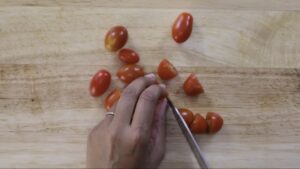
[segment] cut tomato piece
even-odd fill
[[[168,60],[164,59],[160,62],[157,72],[159,76],[162,80],[169,80],[173,78],[177,75],[177,70],[175,68]]]
[[[186,95],[191,96],[195,96],[204,92],[204,90],[196,75],[193,72],[186,80],[183,85],[183,89],[186,94]]]

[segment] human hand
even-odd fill
[[[125,88],[116,106],[113,108],[114,116],[108,115],[92,130],[88,138],[87,153],[87,168],[157,168],[164,157],[165,149],[165,123],[167,107],[167,102],[165,98],[163,98],[166,94],[165,85],[159,85],[155,84],[156,80],[154,74],[148,74],[147,76],[141,77],[134,81]]]

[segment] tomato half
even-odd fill
[[[194,119],[190,126],[190,129],[192,133],[197,134],[203,134],[207,133],[208,126],[206,121],[203,116],[202,116],[199,114],[195,114]]]
[[[95,96],[100,96],[107,90],[109,86],[111,81],[111,77],[110,73],[106,70],[100,70],[94,75],[90,83],[90,92],[91,96],[97,97]]]
[[[182,43],[187,40],[190,36],[192,32],[193,22],[193,18],[191,14],[185,12],[183,13],[182,13],[178,16],[173,24],[172,29],[172,36],[174,40],[178,43]]]
[[[128,32],[126,28],[122,26],[114,26],[116,27],[112,27],[107,33],[105,37],[105,46],[107,50],[112,51],[116,51],[123,47],[126,43],[128,38]]]
[[[117,88],[118,89],[113,90],[106,98],[104,104],[107,111],[109,111],[113,106],[119,99],[121,95],[121,90]]]
[[[160,63],[158,67],[157,72],[160,78],[164,80],[169,80],[173,78],[177,75],[177,70],[175,68],[168,60],[164,59],[160,62]]]
[[[121,81],[122,81],[127,84],[128,84],[134,80],[139,77],[144,76],[144,71],[142,67],[138,65],[132,64],[128,64],[130,65],[125,65],[120,68],[117,73],[117,75]]]
[[[126,48],[124,48],[120,50],[118,54],[119,59],[123,62],[129,64],[134,64],[138,62],[139,60],[139,56],[134,50]]]
[[[204,92],[204,90],[196,75],[193,72],[186,80],[183,85],[183,89],[186,94],[186,95],[191,96],[195,96]]]
[[[221,129],[223,125],[223,119],[218,113],[212,112],[208,112],[206,116],[206,120],[208,124],[208,132],[211,134],[216,133],[221,130]]]
[[[190,126],[190,125],[193,121],[194,117],[193,112],[188,109],[183,108],[179,108],[181,109],[178,109],[181,115],[184,119],[187,125]]]

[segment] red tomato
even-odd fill
[[[187,125],[190,126],[190,125],[193,121],[194,117],[193,112],[190,111],[190,110],[183,108],[179,108],[181,109],[178,109],[181,115],[184,119]]]
[[[129,64],[134,64],[138,62],[139,60],[139,55],[134,51],[130,49],[124,48],[120,50],[118,54],[119,59],[123,62]]]
[[[206,116],[206,120],[208,124],[208,132],[211,134],[216,133],[222,128],[223,124],[223,119],[218,113],[212,112],[208,112]]]
[[[112,27],[107,33],[105,39],[105,46],[107,50],[112,51],[116,51],[123,47],[126,43],[128,38],[128,33],[126,28],[122,26],[114,26],[116,27]]]
[[[173,24],[172,29],[172,36],[174,40],[178,43],[182,43],[188,39],[191,34],[193,25],[193,18],[191,14],[184,12],[179,15]]]
[[[110,84],[111,80],[111,76],[109,72],[105,70],[100,70],[94,75],[90,83],[90,92],[91,96],[97,97],[95,96],[101,96],[108,88]]]
[[[195,96],[204,92],[204,90],[201,84],[198,79],[194,73],[192,73],[186,80],[183,85],[183,89],[186,94],[190,96]]]
[[[208,126],[206,121],[203,116],[202,116],[199,114],[195,114],[194,119],[190,126],[190,129],[192,133],[197,134],[202,134],[207,133]]]
[[[144,76],[144,71],[142,67],[138,65],[130,64],[129,65],[125,65],[120,68],[117,73],[117,75],[121,81],[122,81],[127,84],[128,84],[137,78],[141,76]]]
[[[169,80],[173,78],[177,75],[177,70],[175,68],[168,60],[164,59],[160,62],[160,63],[158,67],[158,68],[157,72],[160,78],[164,80]]]
[[[112,91],[106,98],[104,103],[105,105],[105,107],[107,111],[111,109],[114,104],[118,101],[121,95],[121,91],[120,89],[116,89]]]

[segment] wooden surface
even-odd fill
[[[225,119],[225,125],[221,132],[212,136],[197,136],[197,139],[210,166],[221,168],[294,168],[300,166],[300,17],[300,0],[252,0],[154,1],[137,0],[133,1],[73,1],[67,0],[55,1],[45,0],[41,1],[29,0],[0,0],[0,167],[55,168],[85,167],[86,135],[96,123],[103,118],[102,98],[94,99],[88,95],[89,78],[100,68],[106,68],[113,72],[121,65],[113,53],[106,52],[103,46],[103,38],[107,30],[112,26],[121,24],[128,28],[130,38],[127,46],[136,49],[141,56],[141,63],[148,72],[154,71],[161,58],[167,58],[175,64],[180,73],[179,77],[171,82],[168,87],[172,99],[178,107],[187,107],[204,115],[208,111],[219,111]],[[190,150],[170,112],[168,122],[167,154],[160,168],[198,168],[197,164]],[[183,11],[190,11],[194,17],[194,28],[191,38],[182,45],[175,44],[170,36],[170,26],[177,15]],[[197,98],[187,98],[179,88],[189,72],[196,72],[207,92]],[[121,85],[114,76],[115,85]]]

